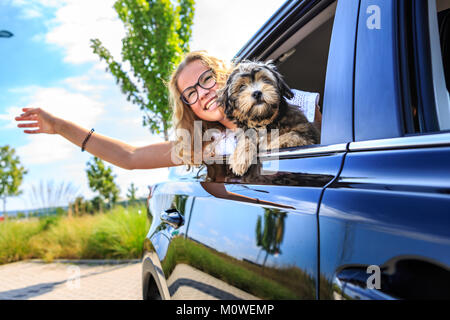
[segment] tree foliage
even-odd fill
[[[195,0],[117,0],[114,7],[126,28],[126,35],[122,42],[122,62],[129,64],[131,77],[120,63],[113,58],[108,49],[104,47],[99,39],[91,39],[91,46],[96,54],[107,63],[107,68],[115,78],[128,100],[137,105],[144,111],[143,125],[148,126],[151,132],[159,134],[162,132],[166,141],[168,141],[168,131],[170,127],[171,112],[168,102],[168,92],[165,84],[168,80],[171,73],[181,61],[183,54],[189,51],[189,41],[191,37]]]
[[[128,191],[127,196],[129,201],[132,203],[136,202],[137,198],[136,197],[136,193],[138,189],[138,188],[134,186],[134,183],[131,183],[131,184],[127,191]]]
[[[70,209],[74,216],[81,216],[88,213],[93,214],[95,210],[99,211],[100,209],[95,207],[95,200],[91,201],[85,199],[81,196],[77,196],[73,202],[69,204]]]
[[[256,239],[257,247],[259,247],[266,252],[266,255],[263,262],[263,266],[265,265],[268,255],[281,254],[281,244],[283,241],[284,236],[285,224],[286,213],[278,209],[270,209],[264,208],[264,225],[262,226],[261,216],[258,216],[256,227]]]
[[[87,163],[88,167],[86,171],[88,176],[89,186],[94,192],[98,192],[102,200],[106,200],[110,207],[117,202],[119,193],[119,189],[114,180],[115,177],[112,173],[112,168],[108,167],[106,168],[104,163],[100,158],[94,157]]]
[[[6,213],[6,201],[7,197],[17,196],[23,193],[19,189],[23,179],[23,177],[27,172],[24,167],[20,165],[20,160],[18,156],[15,156],[15,148],[10,148],[9,144],[0,148],[0,196],[3,200],[3,210],[4,216]]]

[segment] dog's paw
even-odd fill
[[[254,140],[253,140],[248,137],[241,137],[238,141],[234,152],[229,159],[230,163],[230,167],[233,173],[240,176],[244,175],[247,171],[251,165],[257,162],[257,145]]]
[[[245,153],[239,152],[239,148],[238,150],[237,148],[230,158],[230,167],[233,173],[239,176],[243,176],[247,171],[252,164],[254,160],[254,158],[253,153],[248,151],[247,149]]]

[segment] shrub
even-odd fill
[[[142,253],[143,242],[150,226],[145,211],[145,207],[141,206],[135,206],[127,208],[118,206],[102,217],[102,221],[94,229],[92,237],[90,237],[87,249],[87,255],[92,257],[121,258],[127,259],[140,258]]]
[[[36,257],[30,245],[32,237],[42,231],[41,226],[37,222],[32,223],[25,221],[14,221],[8,220],[0,224],[0,264],[2,264]]]
[[[64,216],[47,216],[27,221],[7,221],[0,224],[0,264],[26,259],[37,258],[49,261],[56,259],[129,259],[140,258],[142,254],[143,242],[150,226],[144,205],[125,208],[118,206],[114,209],[104,214],[85,215],[80,217],[69,218]]]

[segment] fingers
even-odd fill
[[[33,134],[42,133],[41,128],[39,127],[39,123],[35,122],[31,123],[21,123],[17,125],[20,128],[38,128],[37,130],[24,130],[24,133],[29,134]]]
[[[38,123],[27,123],[25,124],[18,124],[18,127],[21,128],[39,128],[36,130],[24,130],[24,133],[31,134],[42,133],[41,128],[40,128]]]
[[[28,128],[39,127],[39,125],[36,121],[35,123],[23,123],[16,125],[20,128],[24,128],[26,127]]]
[[[22,108],[23,113],[19,116],[23,116],[22,117],[34,114],[38,114],[40,112],[40,108]]]
[[[28,109],[28,110],[21,114],[21,116],[26,116],[31,115],[35,113],[35,109]]]
[[[42,132],[39,128],[39,130],[24,130],[24,133],[31,134],[41,133]]]
[[[36,120],[38,119],[37,115],[31,114],[33,115],[29,115],[25,116],[23,115],[15,117],[15,120],[18,121],[29,121]]]
[[[36,110],[40,108],[22,108],[23,111],[26,112],[32,110]]]
[[[37,121],[38,119],[38,112],[41,110],[38,108],[22,108],[23,113],[19,116],[15,117],[16,122],[17,121]],[[30,123],[19,123],[16,127],[23,128],[39,128],[36,130],[24,130],[24,133],[31,134],[42,133],[41,129],[38,122],[34,122]]]

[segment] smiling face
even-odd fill
[[[217,103],[217,95],[216,91],[219,90],[216,83],[211,89],[205,89],[198,85],[195,86],[198,93],[198,98],[196,102],[188,106],[201,119],[207,121],[223,121],[225,117],[223,110]],[[183,92],[188,88],[197,84],[201,75],[210,69],[199,60],[195,60],[188,64],[186,66],[180,73],[178,79],[177,84],[179,92]]]

